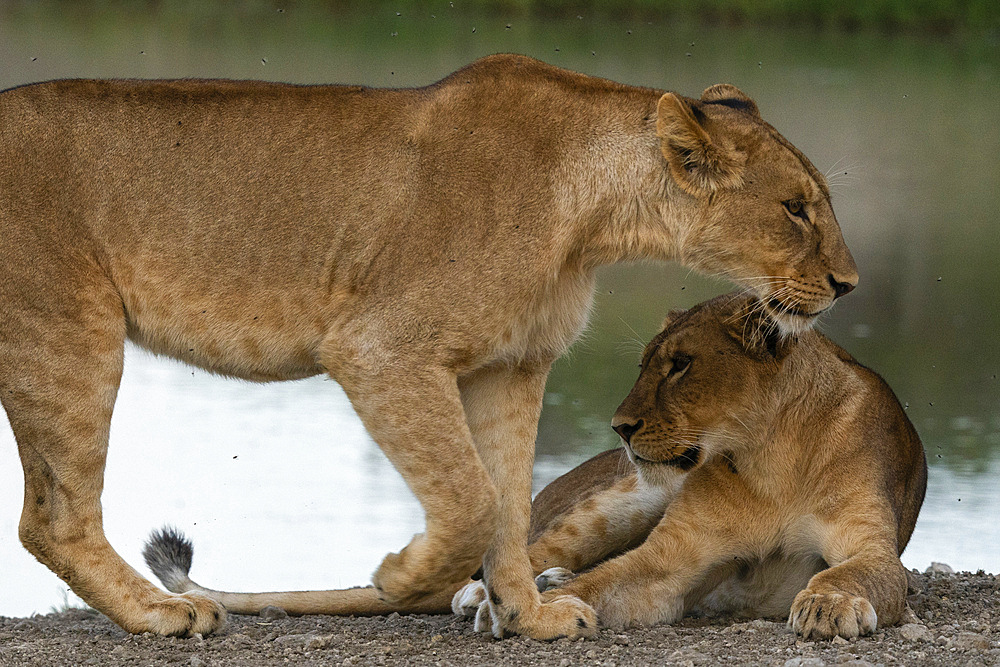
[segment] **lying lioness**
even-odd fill
[[[611,626],[675,621],[688,612],[786,617],[796,634],[809,638],[854,637],[897,622],[904,610],[908,579],[899,558],[911,535],[926,488],[926,464],[921,442],[890,388],[879,377],[821,334],[812,331],[786,337],[767,321],[751,297],[730,294],[667,317],[663,331],[645,348],[639,380],[614,416],[613,425],[624,441],[624,450],[602,453],[548,485],[533,502],[530,559],[542,586],[564,583],[542,597],[551,601],[570,594],[595,607],[602,623]],[[488,599],[477,581],[456,594],[453,607],[457,613],[477,614],[480,630],[489,627]],[[568,572],[592,569],[571,580]]]
[[[25,502],[19,529],[22,543],[85,600],[128,631],[186,635],[213,631],[223,622],[224,610],[213,594],[167,595],[123,562],[104,537],[100,500],[110,421],[120,380],[125,340],[216,372],[255,381],[285,380],[326,373],[340,383],[369,432],[408,483],[425,510],[426,532],[383,561],[366,592],[317,591],[281,598],[289,612],[344,613],[433,609],[482,564],[504,630],[540,638],[593,633],[594,611],[570,596],[542,605],[526,552],[534,442],[547,371],[585,325],[599,265],[638,259],[676,260],[702,271],[723,274],[755,292],[785,331],[801,331],[857,282],[856,268],[834,217],[825,181],[808,160],[761,118],[753,101],[731,85],[712,86],[699,99],[587,77],[519,56],[492,56],[422,89],[377,90],[360,86],[306,86],[230,81],[53,81],[0,92],[0,397],[16,437],[25,474]]]

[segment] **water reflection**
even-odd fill
[[[158,3],[155,11],[43,2],[0,4],[0,88],[48,78],[102,76],[265,78],[297,82],[345,81],[379,85],[420,85],[431,81],[483,54],[516,51],[588,73],[695,94],[716,81],[730,81],[754,95],[765,117],[831,175],[838,216],[859,266],[862,284],[821,323],[824,331],[890,381],[924,440],[932,468],[927,502],[904,562],[921,569],[933,558],[966,569],[1000,570],[994,517],[1000,508],[996,474],[1000,455],[1000,305],[996,298],[1000,241],[994,222],[1000,178],[1000,129],[995,122],[1000,56],[994,45],[877,37],[620,23],[473,15],[443,7],[374,16],[346,16],[298,4],[281,13],[265,3],[231,11],[211,3]],[[113,426],[104,506],[108,535],[129,561],[138,566],[140,543],[148,529],[169,520],[194,536],[198,549],[194,574],[210,585],[243,589],[321,587],[363,584],[384,553],[397,548],[422,527],[422,514],[402,482],[364,433],[336,385],[319,379],[264,387],[215,378],[131,352]],[[616,441],[607,421],[635,378],[639,351],[669,309],[689,306],[729,288],[674,267],[640,265],[603,270],[591,328],[551,377],[540,430],[538,484]],[[0,614],[23,614],[59,603],[59,582],[20,548],[15,538],[22,486],[11,435],[0,430],[0,559],[7,573]]]

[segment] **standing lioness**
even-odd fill
[[[426,531],[379,566],[365,600],[369,608],[418,610],[450,594],[482,563],[502,628],[540,638],[593,633],[595,618],[592,608],[572,597],[542,605],[526,553],[534,438],[547,371],[585,325],[598,265],[641,258],[677,260],[702,271],[722,273],[755,291],[786,330],[799,331],[857,282],[855,265],[840,233],[822,174],[760,117],[754,103],[731,85],[712,86],[697,100],[580,75],[514,55],[485,58],[426,88],[401,90],[223,81],[53,81],[0,93],[0,395],[17,440],[25,474],[25,503],[19,530],[23,545],[92,605],[129,631],[183,634],[214,631],[224,619],[221,604],[204,594],[165,595],[120,559],[103,535],[100,501],[110,419],[121,376],[124,339],[222,374],[262,382],[327,373],[342,385],[365,426],[408,483],[426,511]],[[282,603],[292,612],[352,613],[342,592],[302,593]]]

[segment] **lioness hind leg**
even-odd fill
[[[66,582],[84,600],[128,631],[180,635],[211,632],[224,622],[224,608],[198,594],[169,595],[156,588],[122,560],[105,539],[100,505],[111,415],[122,372],[125,323],[122,304],[111,283],[94,269],[92,280],[70,275],[65,263],[46,276],[47,282],[32,285],[30,276],[0,285],[0,298],[5,304],[5,316],[0,324],[0,395],[15,435],[24,471],[25,495],[19,530],[22,545]],[[58,294],[45,293],[53,285],[60,285]]]
[[[497,526],[497,493],[475,451],[460,399],[455,375],[446,369],[425,367],[430,354],[411,359],[397,359],[377,373],[344,373],[337,377],[370,434],[402,476],[424,509],[426,529],[399,552],[387,555],[371,580],[382,599],[392,608],[409,608],[425,600],[438,597],[444,591],[454,592],[478,567]]]

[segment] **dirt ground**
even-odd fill
[[[379,618],[285,617],[232,616],[224,629],[216,635],[186,639],[128,635],[93,610],[73,610],[29,618],[0,618],[0,666],[179,665],[198,667],[238,665],[558,665],[770,665],[792,667],[891,665],[1000,665],[1000,576],[980,573],[913,573],[909,601],[918,622],[877,631],[874,636],[852,641],[798,642],[783,622],[688,619],[677,625],[630,629],[624,632],[602,630],[596,640],[539,642],[519,637],[501,641],[474,634],[470,622],[450,616],[392,616]]]

